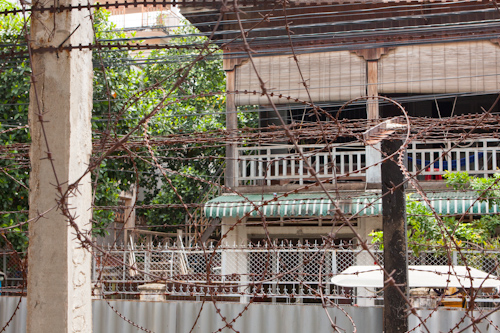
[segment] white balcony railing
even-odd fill
[[[498,139],[485,139],[481,140],[456,144],[452,142],[435,141],[417,142],[410,144],[407,151],[408,157],[408,167],[410,172],[414,173],[420,170],[420,174],[427,179],[439,179],[447,170],[455,172],[465,171],[473,175],[486,177],[498,171],[500,159],[500,148]]]
[[[117,29],[129,29],[152,28],[160,28],[172,30],[180,26],[182,18],[181,18],[179,13],[169,9],[159,9],[156,7],[150,7],[148,8],[141,8],[141,12],[137,13],[128,13],[125,8],[120,8],[112,10],[112,14],[110,20],[115,24]]]
[[[292,145],[275,145],[271,146],[245,147],[238,148],[238,185],[283,185],[287,183],[294,182],[301,185],[314,179],[308,167],[310,164],[319,178],[334,178],[340,175],[354,179],[354,177],[364,177],[364,171],[359,171],[365,164],[365,148],[360,145],[349,145],[325,147],[325,145],[299,145],[300,152]],[[302,160],[301,151],[305,159]]]
[[[364,181],[366,173],[366,160],[365,147],[359,144],[335,144],[328,147],[324,145],[299,145],[300,152],[292,145],[275,145],[238,148],[237,181],[238,186],[265,185],[283,185],[293,183],[301,185],[308,182],[315,181],[307,165],[311,165],[317,175],[321,179],[336,179],[342,181]],[[420,180],[440,179],[446,171],[466,171],[473,175],[486,176],[493,174],[500,168],[500,152],[499,141],[495,139],[484,139],[471,142],[465,142],[457,145],[452,142],[440,141],[411,142],[407,150],[408,168],[410,172],[417,173]],[[300,151],[305,156],[303,160]]]

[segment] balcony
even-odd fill
[[[238,157],[236,182],[237,186],[263,186],[297,184],[301,185],[316,182],[307,165],[311,165],[320,180],[343,182],[365,182],[367,170],[366,148],[358,142],[354,144],[310,145],[299,145],[298,149],[293,145],[272,145],[238,148]],[[440,180],[446,171],[466,171],[470,174],[484,177],[494,174],[499,167],[500,155],[498,140],[494,139],[485,139],[476,141],[464,142],[457,146],[451,141],[435,141],[429,140],[410,143],[407,150],[408,171],[416,175],[418,180]]]
[[[158,35],[159,30],[167,32],[172,30],[180,26],[182,18],[180,14],[176,8],[152,7],[148,7],[140,6],[138,9],[121,7],[116,9],[111,10],[111,16],[110,20],[114,23],[117,29],[121,29],[137,31],[155,30]],[[141,36],[144,35],[142,32]]]

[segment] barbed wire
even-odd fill
[[[36,54],[88,51],[190,50],[199,52],[174,73],[166,73],[174,80],[146,84],[113,115],[110,71],[101,55],[97,68],[104,73],[108,106],[106,128],[94,132],[93,155],[86,172],[71,185],[59,181],[55,166],[56,157],[48,147],[43,156],[52,164],[58,198],[51,210],[59,210],[67,219],[80,246],[93,253],[95,272],[93,283],[101,289],[99,295],[118,316],[139,330],[153,332],[128,318],[109,302],[110,297],[119,297],[122,293],[135,298],[141,297],[137,285],[159,282],[166,287],[162,294],[190,299],[194,296],[202,298],[202,306],[194,317],[191,331],[195,331],[204,307],[211,303],[222,323],[216,332],[227,330],[238,332],[238,323],[254,303],[275,297],[313,300],[323,307],[334,331],[349,331],[349,327],[340,327],[327,310],[332,307],[339,309],[357,331],[356,320],[334,300],[375,299],[388,289],[381,288],[375,296],[355,295],[352,290],[332,290],[331,278],[350,266],[358,257],[384,271],[383,256],[359,229],[364,212],[376,206],[383,196],[379,191],[371,191],[355,210],[352,206],[367,189],[364,183],[345,192],[342,186],[355,177],[366,177],[367,172],[390,160],[397,163],[405,176],[404,184],[392,184],[393,190],[411,183],[412,191],[409,201],[425,205],[432,213],[418,212],[407,215],[426,218],[432,216],[443,244],[417,244],[432,252],[437,263],[450,266],[450,276],[461,277],[455,268],[460,262],[469,269],[466,279],[474,280],[470,269],[487,265],[487,276],[498,275],[499,253],[489,250],[484,243],[464,245],[457,237],[458,228],[476,215],[496,216],[499,212],[490,207],[498,198],[498,177],[483,190],[437,188],[429,190],[422,185],[423,177],[438,177],[454,163],[477,164],[472,168],[465,168],[479,175],[494,175],[500,125],[500,115],[494,113],[496,102],[481,113],[435,119],[409,116],[397,98],[381,96],[375,98],[383,106],[395,105],[406,121],[405,140],[399,151],[376,162],[368,162],[365,155],[354,164],[354,156],[369,144],[362,134],[387,119],[343,119],[350,108],[362,109],[373,96],[359,96],[333,110],[315,101],[298,55],[303,46],[293,35],[293,20],[304,19],[299,15],[288,15],[291,4],[285,1],[267,2],[260,18],[241,18],[244,12],[257,11],[264,1],[220,1],[214,12],[219,18],[209,32],[207,41],[187,45],[165,44],[122,44],[118,42],[79,44],[35,49],[29,45],[13,44],[8,52],[0,54],[0,60],[28,56],[31,65]],[[272,116],[261,116],[259,125],[234,129],[220,128],[207,131],[186,129],[167,135],[156,135],[152,121],[165,109],[182,107],[182,103],[221,95],[230,96],[256,95],[263,98]],[[210,55],[223,50],[229,53],[239,49],[253,69],[260,90],[221,90],[179,96],[176,91],[184,84],[196,64],[210,59]],[[255,60],[266,44],[256,45],[250,34],[270,22],[280,22],[279,28],[286,32],[286,53],[276,47],[276,54],[288,54],[299,75],[298,83],[306,93],[289,96],[272,87],[264,78]],[[86,231],[80,230],[69,202],[84,177],[94,173],[92,210],[121,212],[124,224],[114,223],[117,234],[110,247],[100,244]],[[129,196],[129,203],[98,204],[97,197],[102,195],[100,172],[130,173],[127,179],[133,191],[139,191],[141,174],[148,174],[153,182],[163,182],[162,189],[157,184],[144,192],[173,192],[173,198],[169,203],[148,202],[134,194]],[[126,1],[114,3],[25,8],[0,11],[0,15],[49,13],[106,8],[173,5],[214,8],[214,1]],[[28,172],[30,143],[6,139],[0,147],[1,172],[21,189],[28,190],[28,182],[16,172]],[[449,331],[480,330],[479,323],[484,319],[498,331],[498,327],[489,317],[498,309],[483,310],[476,305],[478,298],[492,299],[498,295],[484,295],[460,281],[464,299],[468,297],[469,307]],[[0,228],[1,235],[25,234],[27,225],[44,219],[48,212],[39,212],[27,218],[28,209],[3,204],[0,215],[14,215],[20,218]],[[402,294],[407,304],[406,313],[417,317],[418,325],[408,331],[433,331],[428,319],[448,297],[444,293],[428,297],[435,301],[428,315],[420,315],[414,299]],[[149,98],[147,94],[159,87],[164,91],[144,117],[139,116],[123,130],[119,122],[141,102]],[[220,181],[215,166],[237,163],[242,179],[246,173],[251,175],[233,185]],[[295,206],[330,205],[329,213],[318,217],[309,211],[302,216],[267,212],[278,207],[285,212]],[[439,199],[449,206],[457,200],[443,192],[467,195],[469,200],[460,212],[443,214],[432,202]],[[197,202],[179,179],[195,183],[194,190],[208,192],[206,197],[236,198],[240,201]],[[233,317],[224,316],[219,304],[222,299],[246,299],[243,309]],[[143,245],[130,244],[131,248],[121,248],[116,242],[132,232],[158,238]],[[227,244],[241,228],[251,228],[259,236],[256,244]],[[288,121],[283,112],[290,103],[302,106],[312,122]],[[311,225],[321,228],[321,232],[283,236],[281,245],[276,239],[284,232],[272,228],[294,227],[296,231]],[[217,209],[220,218],[232,218],[218,223],[208,236],[214,242],[200,241],[216,218],[203,217],[202,209]],[[188,231],[192,243],[167,246],[172,229]],[[217,39],[218,25],[233,23],[230,33],[236,35],[231,41]],[[474,31],[477,39],[491,38],[497,29],[489,20],[484,28]],[[179,210],[185,218],[185,223],[169,223],[161,212]],[[243,153],[232,157],[210,150],[223,148],[237,144]],[[126,222],[142,211],[148,220],[146,225],[127,227]],[[208,161],[207,174],[195,174],[191,165],[197,161]],[[11,248],[19,258],[13,266],[26,270],[26,254]],[[27,130],[28,125],[16,123],[16,127],[0,131],[1,136]],[[459,30],[450,33],[444,40],[470,40]],[[345,168],[341,151],[350,149],[351,168]],[[19,311],[21,297],[8,322],[0,324],[4,332]],[[417,145],[427,146],[430,152],[412,152],[410,161],[405,150],[418,150]],[[391,272],[385,271],[389,288],[397,286]],[[107,270],[119,272],[126,278],[117,282]],[[316,193],[311,202],[293,195]],[[23,296],[26,278],[22,276],[17,293]],[[37,120],[43,128],[45,110],[39,109]],[[473,208],[485,201],[488,209],[479,213]],[[103,165],[117,161],[129,164],[114,168]],[[457,218],[452,227],[447,226],[447,217]],[[470,144],[472,148],[455,153],[461,146]],[[403,38],[399,33],[394,36],[386,36],[383,40]],[[447,27],[435,27],[446,36]],[[346,43],[356,43],[356,38],[345,38]],[[229,13],[235,16],[231,21],[222,16]],[[343,44],[344,40],[338,37],[332,43]],[[413,257],[416,263],[428,254]],[[369,214],[373,217],[382,215],[380,210]],[[161,268],[157,270],[147,268],[146,263]],[[352,241],[342,244],[343,237],[349,237]],[[26,26],[24,40],[30,41]],[[346,202],[352,207],[348,213],[344,206]],[[334,258],[342,263],[333,268]],[[302,39],[313,38],[305,34],[299,34]],[[475,255],[484,257],[479,265]],[[237,214],[228,213],[227,207],[235,210]],[[312,245],[307,239],[321,240]],[[35,83],[37,79],[32,70],[31,79]],[[404,37],[419,42],[419,37]],[[379,39],[368,35],[369,42]],[[158,218],[146,215],[158,212]],[[301,242],[285,238],[306,239]],[[175,117],[191,116],[178,113]],[[164,230],[155,233],[152,228]],[[28,48],[18,52],[20,46]]]

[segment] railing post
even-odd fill
[[[3,265],[2,272],[7,275],[7,263],[6,252],[2,251],[3,263]]]
[[[122,260],[123,266],[122,277],[122,281],[126,281],[126,272],[128,271],[127,262],[128,264],[127,255],[127,248],[123,248],[123,256]]]
[[[280,250],[278,249],[273,256],[275,260],[273,260],[274,264],[274,268],[276,272],[275,274],[278,275],[280,271]],[[274,284],[273,282],[273,294],[276,295],[279,293],[279,289],[278,282],[277,280]],[[272,302],[275,303],[277,302],[277,297],[273,297]],[[272,266],[271,270],[273,268]]]
[[[144,266],[145,276],[144,280],[147,281],[149,281],[151,272],[150,273],[151,265],[151,258],[150,251],[147,249],[146,248],[144,255]]]
[[[174,274],[174,269],[173,265],[175,257],[174,259],[174,252],[171,250],[170,250],[167,252],[171,255],[170,256],[171,259],[169,260],[170,264],[170,277],[169,275],[170,279]]]
[[[483,177],[488,177],[488,172],[489,170],[487,169],[488,163],[488,156],[487,158],[488,150],[488,142],[487,140],[483,140],[482,143],[483,147],[483,171],[484,169]],[[495,168],[493,165],[492,169],[495,170]]]
[[[270,186],[271,185],[271,181],[273,164],[271,150],[272,149],[268,148],[266,150],[266,170],[265,175],[266,181],[266,185]]]

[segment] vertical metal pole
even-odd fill
[[[404,178],[400,168],[394,160],[387,160],[383,163],[381,168],[382,176],[382,203],[384,246],[384,268],[391,276],[384,275],[384,333],[398,333],[408,331],[407,309],[408,289],[407,290],[408,274],[408,256],[407,245],[405,191],[404,186],[396,187],[404,182]],[[399,150],[402,144],[402,140],[383,140],[381,145],[382,153],[386,156],[390,155]],[[395,285],[387,282],[390,277],[394,280]],[[393,159],[397,158],[397,154]]]

